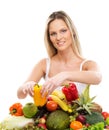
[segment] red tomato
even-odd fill
[[[102,111],[102,115],[104,118],[105,121],[108,116],[109,118],[109,113],[104,111],[103,113]]]
[[[55,111],[58,107],[58,105],[55,101],[51,100],[52,101],[47,101],[46,106],[47,110],[50,111]]]

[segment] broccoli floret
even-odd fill
[[[86,123],[90,124],[90,125],[100,122],[104,122],[104,119],[101,113],[97,112],[91,112],[91,114],[87,114],[86,117]]]

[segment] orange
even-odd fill
[[[70,128],[74,129],[72,130],[77,130],[82,128],[83,126],[81,122],[74,120],[76,121],[72,121],[70,124]]]

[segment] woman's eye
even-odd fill
[[[51,33],[50,36],[56,36],[56,33]]]
[[[66,29],[62,29],[61,32],[61,33],[65,33],[67,30]]]
[[[66,29],[62,29],[62,31],[61,29],[59,33],[62,34],[66,32],[68,30]],[[57,33],[56,32],[52,32],[51,34],[50,32],[50,36],[55,36],[53,37],[57,36]]]

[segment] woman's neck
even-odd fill
[[[56,56],[58,60],[59,58],[59,60],[64,62],[68,62],[73,59],[74,59],[74,60],[78,58],[73,52],[74,51],[69,51],[65,52],[58,52]]]

